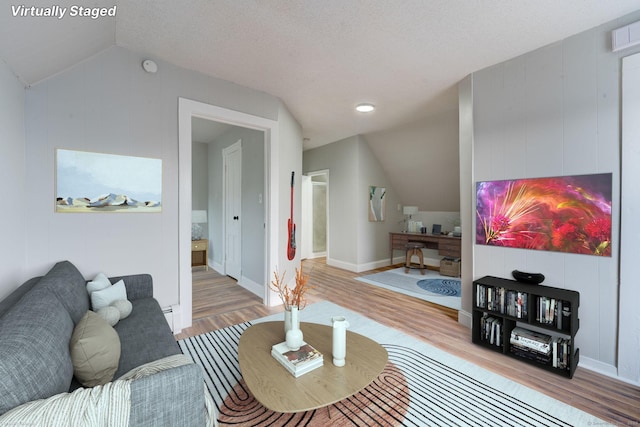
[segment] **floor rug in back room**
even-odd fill
[[[404,267],[367,275],[356,277],[356,280],[372,285],[398,292],[450,308],[460,311],[461,305],[461,283],[459,278],[444,276],[435,271],[425,269],[425,275],[421,274],[419,269],[410,269],[406,274]]]

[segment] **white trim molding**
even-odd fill
[[[191,225],[192,187],[191,165],[192,157],[192,116],[262,131],[265,135],[266,166],[265,171],[265,214],[267,230],[265,244],[264,276],[267,281],[270,276],[270,267],[278,258],[278,248],[277,239],[270,236],[277,236],[278,226],[276,221],[271,218],[278,218],[278,191],[270,184],[278,181],[278,149],[278,121],[264,118],[184,98],[178,98],[179,164],[179,279],[179,292],[181,328],[186,328],[192,326],[192,287],[191,264]],[[267,286],[262,286],[262,297],[265,305],[271,305],[271,294]]]

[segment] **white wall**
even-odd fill
[[[379,160],[388,178],[395,189],[402,204],[416,206],[425,211],[448,211],[457,212],[460,208],[458,148],[458,110],[437,113],[415,123],[408,123],[396,128],[364,135],[372,151]]]
[[[353,270],[357,264],[357,229],[356,212],[358,212],[357,193],[358,189],[356,172],[357,160],[358,137],[354,136],[340,141],[310,150],[305,150],[303,158],[303,169],[304,173],[322,170],[329,170],[329,230],[328,243],[329,241],[327,264]]]
[[[402,212],[397,211],[398,197],[380,164],[362,136],[355,136],[304,152],[303,161],[303,169],[305,173],[329,169],[329,243],[327,264],[352,271],[363,271],[389,264],[389,231],[401,231]],[[381,222],[368,222],[368,193],[370,184],[387,188],[386,220]]]
[[[358,141],[357,162],[357,186],[354,198],[357,204],[355,213],[358,226],[357,245],[357,271],[365,271],[384,266],[389,265],[389,231],[401,231],[403,215],[397,208],[400,199],[395,186],[391,183],[378,159],[371,150],[364,136],[360,136]],[[372,222],[368,220],[369,202],[369,188],[372,185],[386,188],[386,208],[384,221],[378,222]]]
[[[0,180],[3,189],[2,196],[4,208],[0,212],[0,220],[2,235],[0,242],[0,301],[26,279],[26,246],[25,231],[27,224],[25,220],[25,213],[30,209],[34,209],[34,202],[25,190],[26,165],[25,160],[25,119],[24,115],[25,97],[24,87],[4,62],[0,59],[0,129]]]
[[[279,200],[279,204],[274,207],[277,212],[277,223],[271,226],[275,233],[269,245],[278,247],[279,258],[271,260],[269,283],[273,278],[273,273],[277,268],[280,273],[287,272],[285,279],[290,285],[295,286],[295,268],[301,268],[300,248],[297,248],[294,259],[290,261],[287,256],[287,220],[290,216],[291,204],[291,195],[290,191],[291,179],[291,172],[295,171],[294,206],[294,223],[300,224],[301,202],[302,149],[303,138],[301,126],[282,103],[278,113],[278,125],[279,140],[288,142],[273,148],[277,151],[277,164],[273,159],[267,167],[269,171],[275,171],[278,177],[277,183],[271,187],[272,199]],[[271,291],[271,305],[276,305],[280,303],[280,299]],[[296,242],[300,241],[300,230],[296,229]]]
[[[187,70],[158,60],[159,71],[155,74],[145,73],[140,65],[145,57],[122,48],[113,47],[66,71],[32,87],[27,92],[27,175],[26,192],[37,209],[28,209],[27,222],[31,224],[26,233],[29,275],[46,272],[54,262],[64,259],[73,261],[85,276],[89,277],[100,271],[110,274],[149,273],[154,277],[155,295],[163,307],[178,304],[179,298],[178,192],[178,98],[182,97],[273,120],[282,115],[280,101],[273,96]],[[163,209],[161,214],[54,214],[54,148],[62,148],[158,158],[163,160]],[[288,158],[280,162],[289,169],[296,159]],[[285,151],[290,139],[280,140],[281,145]]]
[[[583,174],[611,172],[613,177],[612,226],[612,257],[604,257],[492,247],[477,245],[473,247],[473,278],[489,275],[508,277],[513,269],[545,273],[545,285],[580,291],[580,329],[576,338],[576,346],[580,348],[580,364],[616,376],[618,328],[620,213],[620,57],[625,54],[610,52],[610,31],[640,17],[637,13],[473,74],[472,94],[473,104],[473,174],[471,183],[484,180]],[[475,219],[475,205],[461,214]],[[468,289],[462,306],[468,309],[471,296]],[[634,318],[620,313],[621,320]]]
[[[640,239],[640,195],[636,188],[640,180],[640,171],[638,167],[640,163],[640,122],[637,118],[640,114],[640,53],[623,58],[622,123],[622,186],[621,231],[620,266],[620,296],[619,347],[618,351],[619,357],[618,371],[620,376],[640,383],[640,311],[637,306],[640,301],[640,288],[637,283],[637,268],[635,264],[638,260],[638,243]]]

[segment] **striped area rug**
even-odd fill
[[[237,348],[240,334],[253,323],[245,323],[178,341],[182,350],[205,369],[207,386],[218,408],[218,421],[221,426],[418,426],[570,426],[603,425],[601,420],[556,400],[483,369],[365,317],[328,302],[321,302],[309,306],[301,312],[301,321],[328,324],[332,315],[345,315],[349,321],[351,330],[374,339],[388,349],[389,363],[381,375],[370,385],[352,397],[323,409],[294,414],[273,413],[255,400],[242,379],[237,358]],[[280,320],[282,314],[262,318],[254,322]]]

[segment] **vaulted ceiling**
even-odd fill
[[[378,132],[456,108],[456,83],[469,73],[516,56],[640,9],[640,0],[497,0],[479,1],[457,0],[274,0],[91,0],[80,2],[73,0],[35,0],[24,5],[42,7],[82,5],[86,7],[117,7],[115,18],[71,17],[69,11],[62,19],[20,16],[19,2],[4,5],[0,14],[0,56],[26,85],[34,84],[66,69],[110,46],[116,45],[187,68],[266,92],[281,98],[302,126],[307,149],[355,135]],[[378,110],[367,115],[353,112],[359,102],[372,102]]]
[[[640,9],[640,0],[188,0],[56,0],[34,0],[28,3],[6,3],[0,10],[0,57],[27,86],[51,77],[114,45],[154,58],[280,97],[303,128],[304,150],[363,134],[402,204],[418,205],[421,210],[459,211],[459,172],[457,168],[457,82],[471,73],[563,39]],[[71,17],[73,6],[115,8],[115,17]],[[63,18],[30,16],[39,7],[66,9]],[[355,105],[364,102],[376,104],[376,112],[365,114],[354,112]],[[212,122],[202,123],[201,134],[211,132]]]

